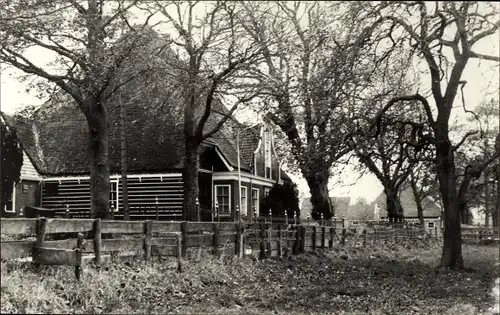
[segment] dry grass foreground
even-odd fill
[[[155,314],[177,313],[184,314],[407,314],[490,314],[495,300],[491,293],[495,278],[499,276],[498,247],[464,246],[465,263],[473,269],[460,272],[437,272],[435,268],[440,254],[439,243],[425,247],[403,247],[360,249],[337,248],[333,251],[318,252],[286,258],[265,260],[202,257],[201,261],[185,261],[183,273],[176,273],[174,262],[165,260],[147,263],[140,260],[129,262],[106,262],[99,271],[87,265],[84,271],[81,283],[76,283],[70,267],[45,267],[41,274],[35,274],[30,266],[11,265],[1,264],[1,313],[84,313]]]

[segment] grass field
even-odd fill
[[[440,254],[440,245],[436,244],[425,248],[408,248],[398,247],[388,248],[355,249],[338,248],[333,251],[311,253],[287,258],[264,260],[202,257],[199,261],[184,261],[183,273],[176,273],[175,262],[169,260],[146,263],[140,260],[129,262],[106,262],[99,271],[87,265],[84,271],[81,283],[76,283],[71,267],[47,267],[39,274],[33,272],[30,266],[1,264],[1,313],[79,313],[160,314],[170,313],[223,314],[454,314],[492,314],[487,310],[494,306],[494,298],[491,293],[495,278],[499,277],[498,246],[464,246],[464,259],[468,270],[459,272],[437,272],[436,267]]]

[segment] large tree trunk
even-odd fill
[[[91,214],[97,218],[110,219],[110,206],[109,202],[110,188],[110,182],[109,178],[110,174],[108,145],[109,146],[108,126],[107,115],[107,109],[97,100],[92,104],[87,104],[90,108],[87,117],[87,121],[89,129],[91,156],[91,170],[90,179],[91,201]]]
[[[384,188],[384,192],[386,196],[386,205],[388,216],[389,222],[403,222],[404,214],[403,216],[403,211],[399,198],[395,189],[388,188]]]
[[[411,176],[410,180],[412,191],[416,205],[417,209],[417,214],[419,221],[419,222],[423,227],[424,223],[423,209],[421,196],[419,193],[418,188],[412,174]]]
[[[126,133],[125,128],[126,128],[125,115],[125,110],[122,103],[120,98],[120,120],[121,152],[121,170],[122,192],[122,197],[123,219],[129,221],[130,219],[130,215],[128,201],[128,187],[127,170],[128,166],[127,159]]]
[[[498,163],[496,169],[497,190],[496,197],[496,208],[492,215],[493,226],[498,227],[500,226],[499,222],[500,220],[500,163]],[[499,233],[500,235],[500,230]]]
[[[490,206],[489,208],[490,203],[490,199],[489,182],[489,177],[488,172],[489,174],[488,168],[486,171],[485,169],[483,176],[484,176],[485,194],[485,226],[487,227],[489,226],[490,210]]]
[[[307,182],[310,190],[311,197],[310,199],[313,206],[311,217],[315,220],[320,220],[323,213],[323,219],[328,220],[333,217],[334,213],[329,196],[328,185],[329,178],[329,174],[328,169],[327,171],[315,172],[305,178]]]
[[[444,240],[442,252],[441,263],[441,267],[448,267],[454,269],[459,269],[463,268],[461,229],[461,220],[457,197],[456,169],[454,162],[454,155],[451,144],[447,136],[442,134],[436,134],[436,158],[438,174],[439,186],[443,201],[444,209]]]
[[[199,159],[199,155],[198,151],[199,147],[199,142],[194,139],[186,139],[185,146],[184,175],[183,173],[184,192],[183,217],[185,221],[197,221],[196,205],[196,201],[199,192],[198,181]]]
[[[468,212],[467,205],[466,201],[459,198],[458,201],[458,207],[461,219],[461,223],[464,224],[470,225]]]

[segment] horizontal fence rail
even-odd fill
[[[176,256],[181,270],[181,259],[198,250],[207,249],[214,255],[228,254],[238,256],[253,255],[261,258],[278,257],[323,249],[332,249],[334,245],[344,245],[365,246],[381,242],[403,242],[407,241],[426,242],[432,237],[440,237],[418,225],[360,225],[356,227],[346,227],[344,222],[325,221],[321,224],[303,221],[273,219],[269,220],[250,220],[238,222],[211,222],[121,221],[94,219],[32,218],[6,218],[1,220],[1,260],[31,258],[34,264],[64,264],[79,267],[81,263],[81,254],[85,255],[100,265],[103,255],[139,256],[149,261],[152,256]],[[474,242],[482,244],[499,241],[498,233],[495,229],[473,228],[463,228],[462,235],[464,242]]]

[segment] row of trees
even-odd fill
[[[409,183],[418,197],[438,190],[444,209],[445,230],[442,265],[452,267],[462,267],[460,228],[461,216],[469,201],[470,186],[498,157],[500,138],[497,134],[496,151],[490,139],[481,157],[462,164],[460,150],[476,133],[471,130],[457,141],[452,141],[451,114],[458,94],[466,82],[462,77],[467,64],[474,59],[498,61],[498,56],[485,55],[475,49],[480,41],[497,33],[496,6],[474,2],[450,2],[429,4],[422,2],[291,2],[287,1],[251,2],[214,1],[204,2],[66,0],[62,1],[3,1],[0,19],[0,61],[43,79],[68,94],[85,116],[89,132],[89,149],[92,153],[91,168],[92,212],[102,217],[109,217],[108,104],[135,80],[160,73],[156,80],[165,81],[177,94],[176,101],[182,104],[180,112],[185,143],[184,172],[184,219],[194,219],[194,205],[198,192],[198,149],[204,140],[215,134],[240,105],[254,100],[285,136],[292,162],[302,174],[309,185],[314,218],[334,216],[327,190],[332,168],[342,158],[353,155],[378,178],[384,187],[390,219],[401,220],[403,213],[397,195],[402,186]],[[28,51],[34,47],[48,51],[54,58],[49,65],[37,64]],[[423,189],[432,178],[429,173],[437,175],[438,189]],[[223,113],[214,109],[220,100],[232,105]],[[161,104],[172,97],[173,92],[155,101]],[[134,56],[141,56],[142,62],[126,63]],[[157,50],[143,50],[155,41]],[[208,119],[217,121],[214,127],[208,128]],[[490,185],[485,196],[490,199]],[[165,48],[171,53],[162,57]],[[479,139],[485,139],[485,133],[481,132]]]

